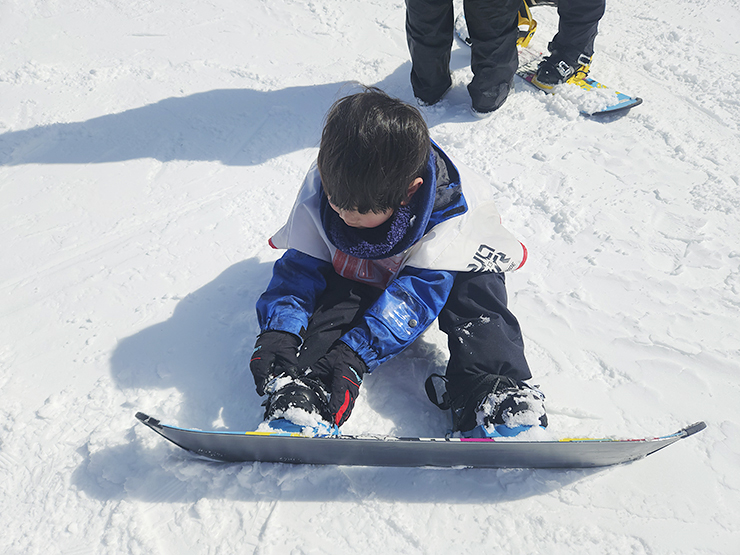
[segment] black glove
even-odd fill
[[[328,352],[307,370],[307,376],[320,379],[328,388],[331,394],[329,404],[329,410],[333,417],[336,424],[340,426],[349,418],[358,395],[363,376],[367,370],[366,364],[353,350],[340,340]]]
[[[265,386],[273,378],[283,374],[295,376],[297,368],[297,355],[301,340],[298,336],[287,332],[270,330],[263,333],[257,338],[250,363],[250,369],[254,378],[257,393],[261,396],[265,394]]]

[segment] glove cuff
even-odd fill
[[[343,341],[339,340],[332,348],[340,351],[342,359],[345,363],[353,368],[359,375],[361,379],[363,375],[368,372],[368,366],[360,356],[360,355],[345,343]]]

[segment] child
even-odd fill
[[[274,265],[272,280],[256,305],[261,330],[250,364],[258,394],[267,396],[266,420],[277,419],[294,407],[320,415],[327,422],[341,426],[351,415],[364,375],[404,350],[438,317],[440,329],[448,335],[450,357],[445,376],[431,375],[426,384],[430,399],[442,409],[452,408],[454,430],[473,435],[494,435],[496,428],[547,424],[542,394],[524,383],[531,375],[523,351],[523,342],[518,322],[508,308],[503,272],[519,268],[526,260],[526,249],[502,225],[492,199],[492,187],[457,163],[430,140],[428,128],[417,109],[372,88],[339,100],[328,113],[317,160],[304,181],[287,223],[270,241],[272,247],[289,249]]]

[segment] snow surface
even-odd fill
[[[609,3],[591,72],[596,79],[646,100],[624,117],[597,120],[581,117],[571,102],[539,93],[519,81],[504,107],[487,120],[471,116],[465,86],[470,77],[468,48],[456,43],[452,58],[455,85],[441,105],[423,110],[436,142],[491,179],[505,223],[529,247],[529,262],[508,278],[511,306],[523,325],[529,360],[546,398],[552,432],[562,436],[653,436],[705,419],[708,430],[634,464],[592,471],[390,469],[211,463],[193,459],[135,421],[137,409],[182,427],[256,429],[262,410],[245,362],[258,328],[253,306],[278,255],[265,242],[285,219],[300,181],[316,154],[325,109],[359,80],[412,102],[401,0],[157,0],[5,0],[0,3],[0,440],[0,552],[5,554],[460,553],[637,554],[740,553],[740,339],[737,329],[740,289],[740,13],[737,1],[675,0],[666,5],[630,0]],[[431,436],[445,432],[448,417],[427,401],[422,380],[445,367],[445,337],[433,328],[414,347],[367,378],[346,432]],[[535,43],[544,47],[558,25],[554,9],[540,6]]]

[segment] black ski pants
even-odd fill
[[[474,109],[483,112],[491,111],[502,105],[508,95],[518,63],[516,44],[518,34],[517,15],[522,0],[464,0],[464,10],[471,42],[471,67],[474,77],[468,87]],[[406,0],[406,35],[412,62],[411,83],[415,96],[426,103],[435,103],[452,84],[449,65],[451,48],[454,36],[454,19],[453,0]]]
[[[444,378],[447,404],[453,411],[456,429],[471,430],[475,425],[475,409],[489,392],[496,376],[504,376],[520,381],[532,378],[524,353],[523,339],[517,319],[508,309],[504,274],[462,272],[457,274],[451,293],[438,319],[440,329],[448,336],[449,360]],[[334,342],[359,323],[364,313],[377,299],[382,292],[376,288],[332,274],[328,280],[327,289],[318,301],[316,310],[309,321],[299,359],[301,367],[309,366],[327,352]],[[444,395],[443,391],[438,394],[439,402]]]
[[[590,57],[594,52],[594,43],[598,30],[598,25],[605,12],[606,0],[558,0],[559,30],[549,45],[549,51],[562,50],[575,51],[579,54],[583,53]]]

